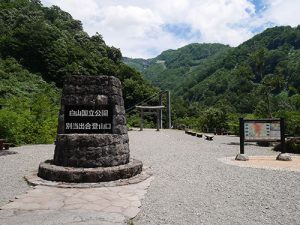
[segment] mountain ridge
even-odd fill
[[[200,46],[204,48],[207,44],[188,45],[176,50],[168,50],[150,60],[145,61],[140,59],[134,63],[143,62],[145,66],[139,68],[144,77],[160,89],[171,91],[175,117],[179,122],[181,118],[201,118],[210,108],[224,112],[227,116],[232,114],[236,118],[240,116],[247,116],[263,118],[270,117],[282,117],[287,118],[290,127],[299,131],[300,127],[291,121],[300,121],[300,27],[280,26],[267,29],[236,47],[214,44],[219,47],[218,51],[197,61],[192,61],[202,54],[205,56],[205,51]],[[182,49],[188,49],[192,46],[198,46],[196,53],[190,50],[190,55],[185,53]],[[156,60],[164,60],[164,66],[160,63],[152,63]],[[191,119],[184,122],[192,124]],[[130,62],[128,58],[126,63],[130,66]],[[199,125],[203,123],[198,119]]]
[[[168,50],[164,51],[156,57],[149,59],[131,59],[126,57],[123,59],[124,63],[136,69],[143,74],[146,79],[150,81],[155,85],[163,89],[166,88],[172,90],[176,88],[171,88],[171,84],[175,86],[176,82],[180,77],[182,72],[188,68],[192,69],[206,62],[206,60],[222,51],[225,51],[231,48],[227,45],[219,44],[206,44],[192,43],[176,50]],[[172,75],[173,81],[169,81],[169,84],[160,86],[160,85],[167,77],[167,75],[170,75],[168,69],[175,75]],[[166,71],[169,74],[165,74]],[[159,77],[160,75],[165,77]]]

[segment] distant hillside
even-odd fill
[[[138,69],[142,72],[145,78],[161,89],[172,90],[174,118],[195,118],[187,119],[183,122],[192,125],[198,123],[198,127],[204,126],[204,120],[210,121],[214,116],[223,114],[224,121],[230,115],[234,117],[233,123],[237,123],[237,117],[247,114],[252,114],[251,117],[285,117],[288,121],[288,126],[291,131],[300,135],[300,26],[293,28],[289,26],[281,26],[267,29],[234,49],[220,44],[192,44],[176,50],[168,50],[153,59],[145,60],[126,59],[125,63]],[[211,113],[212,118],[202,118],[209,113]]]
[[[151,60],[143,59],[139,58],[131,59],[133,58],[124,57],[123,60],[124,63],[129,66],[136,69],[137,70],[141,72],[148,68]]]
[[[212,106],[220,102],[224,102],[233,108],[238,112],[251,113],[265,103],[265,105],[271,104],[273,109],[267,109],[267,111],[277,111],[286,108],[287,99],[282,101],[283,96],[291,97],[294,95],[298,96],[300,92],[300,27],[295,28],[287,27],[277,27],[271,28],[256,36],[237,47],[226,52],[218,59],[209,65],[205,71],[201,70],[196,71],[193,75],[186,79],[182,80],[180,87],[175,93],[182,96],[189,101],[195,101],[207,106]],[[295,109],[298,107],[291,102],[290,107]]]
[[[156,86],[162,89],[166,89],[175,90],[181,85],[182,79],[185,79],[193,74],[203,65],[211,63],[212,60],[216,58],[223,54],[231,48],[225,45],[219,44],[198,44],[194,43],[183,47],[176,50],[168,50],[163,52],[158,56],[152,59],[144,60],[146,59],[136,59],[124,58],[124,63],[138,70],[143,73],[145,78],[150,81]]]
[[[300,27],[293,28],[288,27],[276,27],[268,29],[262,33],[257,35],[234,49],[220,44],[191,44],[176,50],[167,50],[155,58],[146,60],[140,59],[126,59],[125,63],[138,69],[145,75],[143,76],[159,88],[172,90],[175,96],[181,96],[185,101],[198,103],[204,107],[213,106],[220,102],[224,102],[238,112],[247,113],[253,113],[262,98],[257,98],[258,92],[267,85],[270,90],[270,93],[273,97],[281,95],[286,95],[290,97],[294,95],[298,96],[300,92]],[[276,109],[285,107],[274,103]]]

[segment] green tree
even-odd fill
[[[208,129],[209,130],[215,130],[220,131],[223,129],[228,129],[228,117],[227,113],[219,109],[213,108],[209,108],[203,112],[203,124],[204,130]]]
[[[262,84],[258,86],[257,91],[257,92],[263,96],[264,100],[266,103],[268,116],[271,118],[272,118],[271,99],[272,95],[271,97],[272,90],[273,91],[277,88],[281,88],[284,84],[284,79],[280,76],[274,76],[273,74],[269,74],[265,76],[261,83]]]
[[[266,48],[260,48],[250,55],[250,61],[254,67],[254,70],[256,74],[257,78],[259,78],[259,80],[262,80],[263,78],[264,69],[266,57],[267,52]]]

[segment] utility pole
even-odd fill
[[[162,113],[163,113],[161,109],[159,113],[160,128],[161,129],[163,129],[163,123],[162,119],[163,117]],[[163,92],[160,92],[159,99],[159,105],[162,106],[163,105],[162,100],[162,96]]]
[[[172,125],[171,124],[171,104],[170,95],[170,91],[167,91],[167,111],[168,125],[167,127],[169,128],[167,129],[171,129]]]
[[[144,118],[144,111],[145,110],[141,109],[141,114],[140,127],[140,131],[143,131],[144,121],[143,122]]]

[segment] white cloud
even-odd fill
[[[192,25],[195,30],[199,30],[203,34],[201,41],[208,42],[219,42],[229,44],[235,46],[250,37],[251,33],[246,30],[243,26],[251,17],[254,11],[254,6],[250,3],[245,0],[235,0],[229,1],[221,0],[216,5],[216,1],[203,1],[202,4],[198,4],[194,3],[193,7],[190,9],[186,19],[188,23]]]
[[[96,0],[86,0],[82,1],[78,0],[42,0],[42,4],[43,3],[47,6],[56,5],[60,7],[62,9],[68,12],[74,17],[77,19],[84,20],[92,19],[94,16],[98,15],[99,8]]]
[[[144,37],[147,32],[154,30],[159,29],[159,27],[162,22],[159,16],[154,15],[152,11],[148,9],[143,9],[138,7],[132,6],[125,7],[119,5],[117,6],[111,6],[101,10],[101,21],[99,21],[99,27],[104,27],[113,32],[119,32],[119,34],[125,34],[132,38],[140,38]]]
[[[300,7],[300,1],[298,0],[268,0],[268,8],[265,13],[265,19],[279,25],[285,25],[296,26],[300,24],[300,15],[299,11]]]
[[[107,44],[120,48],[124,56],[149,58],[154,56],[164,50],[171,48],[177,48],[192,42],[218,42],[236,46],[254,35],[252,31],[254,27],[261,27],[270,22],[278,24],[287,24],[296,25],[300,23],[298,14],[293,12],[300,8],[300,0],[265,0],[268,7],[263,15],[255,15],[255,5],[248,0],[148,0],[139,1],[133,0],[68,0],[41,0],[48,6],[52,4],[58,5],[64,10],[69,12],[74,18],[82,21],[85,29],[91,36],[97,32],[102,34]],[[188,39],[164,29],[164,25],[183,24],[187,26],[191,32],[199,35],[190,35]]]

